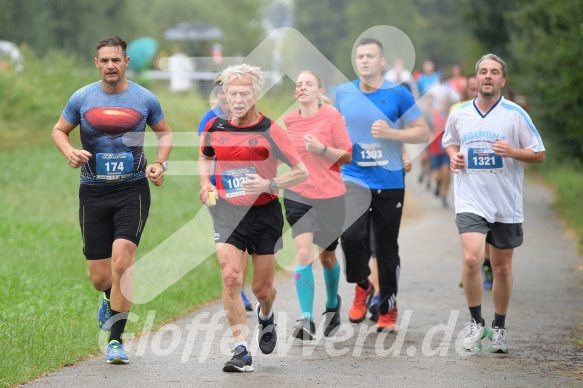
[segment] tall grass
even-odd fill
[[[545,181],[553,187],[555,191],[555,201],[554,206],[562,217],[566,220],[575,231],[578,238],[578,253],[583,256],[583,205],[582,201],[583,195],[583,162],[576,160],[565,160],[553,155],[554,146],[551,142],[547,147],[547,161],[537,169],[542,175]]]

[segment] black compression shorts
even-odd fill
[[[111,185],[93,185],[81,184],[79,191],[79,219],[83,240],[83,251],[87,260],[96,260],[110,258],[112,254],[112,244],[117,239],[126,239],[138,245],[148,216],[150,204],[150,191],[147,179],[140,179],[126,183]]]

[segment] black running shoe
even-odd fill
[[[315,337],[315,323],[311,319],[307,318],[303,318],[298,320],[292,332],[292,337],[303,340],[308,341],[312,341]]]
[[[261,352],[265,354],[269,354],[272,353],[276,346],[277,340],[276,326],[274,323],[274,316],[273,312],[270,318],[264,322],[259,316],[260,309],[260,305],[258,302],[256,305],[256,312],[259,324],[257,336],[258,345]]]
[[[240,345],[236,347],[233,351],[234,354],[231,360],[227,361],[223,367],[223,371],[228,372],[248,372],[253,371],[253,367],[251,354],[248,351],[245,346]]]
[[[338,295],[338,306],[334,309],[328,309],[327,307],[324,313],[325,317],[325,321],[324,336],[328,337],[336,333],[341,323],[341,317],[340,312],[342,303],[342,299],[340,295]]]

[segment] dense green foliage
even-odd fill
[[[583,2],[575,0],[567,0],[559,2],[543,1],[519,1],[515,11],[510,14],[512,33],[509,46],[515,68],[514,72],[519,75],[518,84],[531,101],[533,115],[542,125],[544,135],[547,139],[556,143],[558,154],[552,157],[567,160],[574,158],[583,162],[583,128],[580,121],[583,116],[583,55],[580,42],[583,41]]]
[[[33,48],[36,53],[43,55],[53,49],[63,49],[68,52],[80,54],[87,54],[106,30],[110,35],[126,33],[131,30],[132,26],[127,25],[128,20],[119,20],[120,10],[124,10],[125,0],[102,0],[98,2],[61,0],[26,0],[22,1],[0,0],[0,39],[12,41],[18,44],[25,44]]]
[[[51,0],[0,0],[0,39],[30,46],[36,53],[43,55],[53,49],[63,49],[67,52],[77,54],[83,62],[92,59],[96,42],[105,35],[120,35],[128,42],[142,36],[151,36],[159,42],[163,51],[170,52],[178,45],[185,46],[192,55],[211,55],[208,42],[170,42],[163,39],[163,32],[181,22],[202,21],[220,27],[224,34],[221,44],[228,55],[247,55],[263,37],[261,22],[264,6],[270,0],[246,0],[242,1],[216,0],[210,2],[202,0],[103,0],[97,1]],[[224,22],[227,14],[230,22]]]
[[[295,27],[300,31],[332,62],[349,77],[354,77],[350,54],[357,39],[362,33],[374,26],[386,25],[395,27],[403,31],[413,43],[416,53],[416,67],[420,66],[425,58],[432,58],[439,67],[447,67],[454,63],[466,64],[467,57],[475,52],[479,52],[479,45],[476,40],[468,39],[468,30],[463,28],[461,12],[456,12],[457,0],[418,0],[405,2],[396,0],[372,0],[365,3],[346,0],[337,1],[327,0],[314,2],[309,0],[295,0]]]

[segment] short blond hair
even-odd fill
[[[264,77],[260,67],[253,66],[246,64],[237,65],[231,66],[222,71],[219,77],[222,86],[224,91],[227,92],[228,83],[235,77],[242,81],[243,77],[249,75],[252,79],[252,88],[254,93],[258,98],[259,96],[264,84]]]

